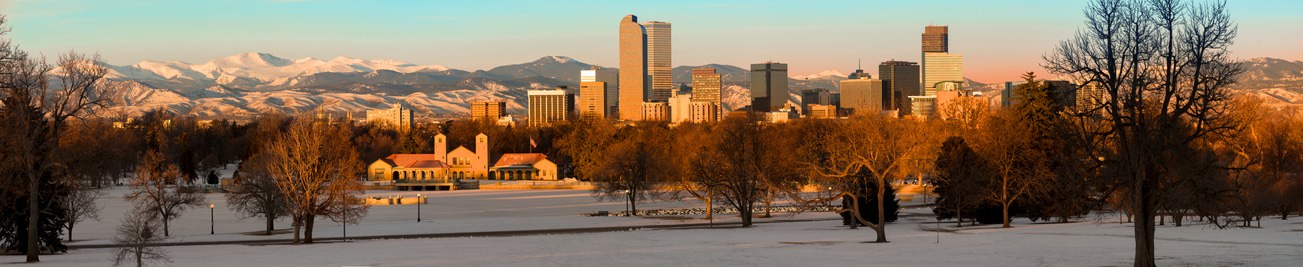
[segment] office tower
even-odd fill
[[[723,108],[718,104],[706,101],[692,101],[689,108],[690,108],[689,121],[696,123],[715,122],[719,121],[722,116],[721,108]]]
[[[528,102],[528,123],[530,127],[542,127],[551,125],[553,122],[566,120],[573,104],[573,98],[568,94],[563,86],[556,89],[542,90],[530,90],[527,92]]]
[[[669,121],[671,117],[669,104],[666,102],[644,102],[640,104],[643,113],[641,114],[642,120],[649,121]]]
[[[895,109],[905,113],[909,112],[907,98],[907,96],[914,96],[923,95],[920,86],[920,69],[917,63],[911,62],[890,60],[883,62],[879,65],[879,74],[880,78],[883,82],[884,92],[894,94],[890,99],[894,104],[887,109]]]
[[[581,84],[580,89],[580,98],[577,109],[582,117],[587,112],[590,118],[594,115],[599,115],[593,112],[601,112],[598,118],[617,117],[612,112],[612,108],[616,107],[618,99],[616,96],[618,92],[618,72],[612,69],[603,69],[594,66],[590,70],[581,70],[580,80]],[[601,88],[594,87],[594,82],[601,83]],[[597,111],[585,111],[591,109],[595,109]],[[585,87],[586,83],[590,87]]]
[[[618,98],[619,114],[618,118],[622,120],[642,120],[642,106],[648,90],[648,70],[646,32],[644,27],[637,22],[637,17],[631,14],[624,17],[621,22],[619,28],[619,91]]]
[[[883,81],[862,76],[857,79],[842,80],[840,83],[841,107],[852,110],[851,112],[862,114],[871,114],[882,111],[890,103],[884,96]]]
[[[694,95],[689,93],[685,94],[680,94],[674,91],[672,96],[668,99],[669,111],[671,115],[669,121],[675,124],[691,120],[692,108]]]
[[[507,115],[505,111],[506,102],[500,101],[476,101],[471,103],[470,112],[471,110],[471,120],[494,122]]]
[[[671,92],[673,88],[673,83],[671,77],[672,66],[671,24],[667,22],[652,21],[642,25],[645,27],[646,34],[647,72],[650,77],[650,91],[649,102],[658,101],[667,101],[671,96]]]
[[[935,95],[937,91],[937,84],[943,82],[963,82],[963,55],[938,52],[925,52],[923,56],[923,77],[924,95]]]
[[[964,82],[963,76],[962,55],[949,53],[948,38],[948,26],[926,26],[922,38],[922,75],[921,75],[923,94],[929,96],[936,94],[936,83],[947,81]]]
[[[923,34],[922,35],[922,52],[940,52],[944,53],[949,52],[948,47],[948,26],[926,26]]]
[[[775,62],[751,64],[750,80],[751,84],[750,88],[752,95],[752,111],[761,112],[768,112],[778,110],[786,106],[788,97],[787,72],[787,64]]]
[[[716,110],[722,110],[721,94],[722,90],[722,79],[720,74],[713,68],[705,67],[707,68],[696,68],[692,70],[692,81],[691,91],[693,96],[693,100],[698,101],[705,101],[713,104],[717,106]],[[722,114],[722,112],[717,112],[717,114]],[[719,120],[718,116],[714,119]]]
[[[808,115],[810,114],[812,104],[813,105],[831,105],[831,93],[829,90],[821,88],[816,88],[802,91],[801,95],[802,113]]]
[[[605,119],[608,111],[605,103],[606,93],[606,83],[602,82],[580,82],[580,91],[577,107],[579,117],[585,119]]]
[[[413,111],[409,109],[404,109],[400,103],[396,103],[392,105],[390,109],[372,110],[367,110],[366,115],[366,121],[373,123],[383,125],[387,127],[401,131],[405,131],[410,130],[413,125]]]

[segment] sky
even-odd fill
[[[849,74],[861,60],[869,72],[877,74],[875,64],[888,60],[919,61],[920,35],[925,25],[949,25],[951,52],[965,55],[965,75],[981,82],[1013,81],[1028,70],[1042,73],[1040,58],[1082,26],[1085,0],[986,0],[982,1],[938,0],[885,1],[871,0],[840,1],[824,0],[792,1],[736,0],[599,1],[595,0],[555,1],[460,0],[450,1],[270,0],[224,0],[220,1],[178,0],[0,0],[0,12],[8,16],[9,37],[24,49],[52,57],[64,51],[98,52],[109,64],[128,65],[144,60],[202,63],[214,58],[254,51],[291,59],[307,57],[328,58],[339,56],[373,59],[390,59],[469,70],[527,62],[549,55],[568,56],[590,64],[617,66],[618,23],[625,14],[636,14],[640,21],[663,21],[673,23],[673,65],[731,64],[740,66],[765,61],[787,62],[793,76],[832,70]],[[1240,58],[1269,57],[1303,61],[1303,0],[1230,0],[1227,7],[1239,26],[1239,37],[1231,50]]]

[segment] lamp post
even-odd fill
[[[211,203],[210,204],[210,235],[214,235],[215,233],[215,204]]]
[[[631,214],[630,209],[632,199],[630,195],[630,190],[625,189],[624,192],[626,195],[626,216],[632,216],[632,212]]]
[[[421,209],[422,195],[418,193],[417,196],[417,200],[416,200],[418,208],[417,215],[418,215],[417,222],[421,222]]]

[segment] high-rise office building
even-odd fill
[[[498,121],[501,117],[506,116],[506,103],[502,101],[476,101],[471,103],[470,109],[471,113],[471,120],[494,122]]]
[[[776,111],[786,106],[788,98],[788,87],[787,64],[774,62],[752,64],[750,72],[750,88],[752,95],[752,111],[759,112],[765,112]]]
[[[801,95],[802,113],[807,115],[811,114],[811,105],[831,105],[831,93],[829,90],[821,88],[817,88],[815,89],[810,89],[802,91]]]
[[[554,122],[567,120],[574,102],[572,95],[567,93],[564,87],[560,88],[545,90],[530,90],[527,92],[528,102],[528,123],[530,127],[542,127],[551,125]]]
[[[925,27],[925,31],[922,34],[922,51],[925,52],[943,52],[941,53],[949,52],[948,47],[948,26],[932,26],[930,25]]]
[[[840,81],[841,107],[858,114],[872,114],[883,111],[884,107],[889,105],[889,100],[884,97],[883,80],[873,79],[866,76],[862,76],[857,79],[849,79]]]
[[[681,94],[673,91],[673,94],[668,101],[669,111],[671,115],[669,121],[675,124],[687,121],[691,121],[691,117],[692,111],[691,106],[694,101],[694,95],[689,93]]]
[[[618,96],[619,114],[618,118],[622,120],[642,120],[642,106],[648,90],[648,76],[647,35],[644,26],[638,23],[636,16],[631,14],[624,17],[620,23],[619,30],[619,92]]]
[[[940,52],[925,52],[923,56],[923,77],[924,95],[936,95],[937,89],[937,84],[943,82],[963,82],[963,55]]]
[[[649,121],[669,121],[671,118],[669,102],[641,102],[642,114],[642,120]]]
[[[596,111],[585,111],[591,109],[600,109],[601,114],[599,118],[616,117],[618,116],[612,112],[619,112],[614,109],[617,105],[618,83],[618,71],[611,69],[601,69],[595,66],[591,69],[587,70],[581,70],[580,81],[580,93],[577,110],[579,111],[581,116],[585,116],[583,112],[589,112],[587,118],[592,118]],[[594,82],[602,84],[602,88],[596,88]],[[584,87],[586,83],[589,87]]]
[[[722,90],[722,79],[720,74],[713,68],[705,67],[707,68],[696,68],[692,70],[692,83],[691,90],[694,101],[705,101],[717,106],[715,114],[718,115],[723,113],[717,111],[722,110],[721,94]],[[714,119],[719,120],[718,116]]]
[[[578,117],[585,119],[605,119],[607,115],[608,109],[605,102],[606,94],[606,82],[581,82],[579,95],[577,105]]]
[[[649,76],[650,86],[650,90],[649,101],[667,101],[671,95],[674,85],[671,78],[672,64],[671,24],[667,22],[652,21],[647,23],[643,24],[646,34],[647,71]]]
[[[884,93],[890,93],[893,95],[890,99],[893,104],[887,109],[894,109],[906,113],[910,111],[908,105],[907,96],[917,96],[923,93],[920,88],[920,69],[918,64],[913,62],[899,61],[892,60],[883,62],[879,65],[879,77],[883,81]]]
[[[922,38],[922,54],[921,75],[923,95],[928,96],[936,95],[936,83],[949,81],[964,82],[962,60],[962,55],[949,53],[948,26],[926,26]]]

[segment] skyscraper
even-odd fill
[[[667,101],[671,96],[671,90],[673,90],[673,83],[671,77],[672,66],[671,24],[667,22],[653,21],[643,24],[646,34],[647,71],[650,78],[650,92],[649,101]]]
[[[616,96],[618,92],[618,74],[615,70],[609,69],[600,69],[595,66],[589,70],[581,70],[579,99],[577,105],[577,109],[581,117],[588,118],[595,118],[618,117],[613,112],[618,100]]]
[[[642,104],[646,96],[648,85],[647,35],[644,27],[637,22],[637,17],[631,14],[624,17],[620,23],[619,30],[619,102],[619,120],[642,120]]]
[[[505,102],[501,101],[476,101],[471,103],[470,109],[471,115],[471,120],[474,120],[490,122],[495,122],[500,118],[507,115],[505,109]]]
[[[879,74],[880,78],[883,82],[884,93],[891,93],[890,99],[893,103],[887,109],[895,109],[905,113],[909,112],[907,97],[922,95],[920,87],[920,69],[917,63],[911,62],[890,60],[883,62],[879,65]]]
[[[963,55],[939,52],[925,52],[923,56],[924,66],[923,75],[924,95],[936,95],[937,89],[937,84],[943,82],[963,82]]]
[[[810,89],[802,91],[801,95],[802,113],[807,115],[810,114],[812,105],[831,105],[831,93],[829,90],[821,88],[817,88],[815,89]]]
[[[567,119],[573,102],[571,95],[567,94],[564,88],[544,90],[530,90],[527,92],[528,102],[528,108],[529,126],[534,127],[539,127],[548,126],[557,121],[563,121]]]
[[[948,26],[926,26],[921,40],[922,64],[921,87],[925,96],[936,96],[936,84],[940,82],[952,81],[957,82],[963,82],[962,55],[949,53]]]
[[[925,31],[922,35],[922,52],[940,52],[944,53],[948,52],[948,26],[932,26],[930,25],[925,27]]]
[[[849,79],[840,81],[841,107],[848,109],[857,114],[872,114],[884,110],[884,106],[888,105],[889,101],[884,98],[883,81],[865,76],[861,76],[856,79]]]
[[[751,64],[750,76],[752,99],[752,111],[759,112],[767,112],[779,110],[787,104],[788,95],[787,76],[787,64],[774,62]]]
[[[717,110],[722,109],[721,102],[722,79],[720,74],[718,74],[714,68],[705,67],[707,68],[696,68],[692,70],[692,93],[694,101],[704,101],[709,102],[717,106]]]

